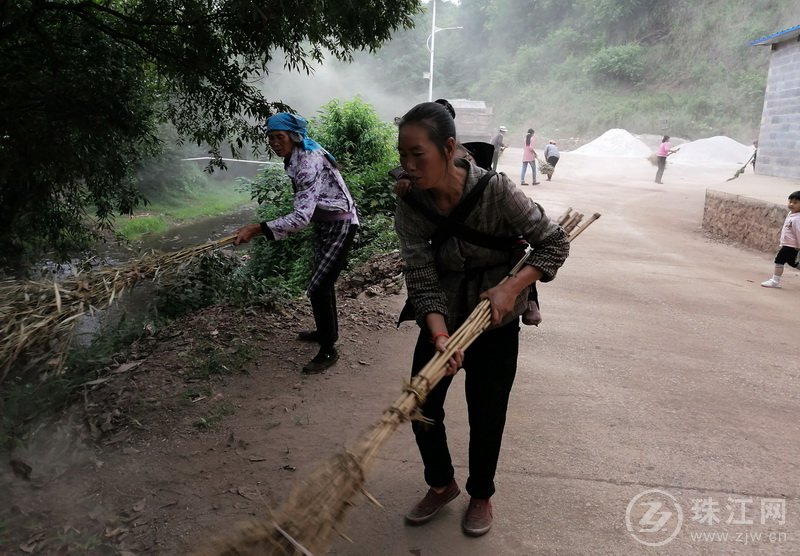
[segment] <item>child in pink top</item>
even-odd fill
[[[774,262],[775,264],[774,275],[769,279],[761,283],[761,286],[771,288],[781,288],[780,284],[784,269],[784,265],[787,264],[794,268],[798,268],[798,253],[800,253],[800,191],[795,191],[788,196],[788,203],[789,213],[782,228],[780,240],[780,248]]]

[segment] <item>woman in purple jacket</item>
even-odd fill
[[[278,113],[268,119],[266,126],[269,145],[275,154],[284,158],[285,169],[292,182],[294,191],[294,209],[291,213],[271,221],[245,226],[238,231],[236,244],[247,242],[260,233],[270,240],[280,240],[307,227],[311,221],[315,224],[314,270],[306,292],[311,302],[317,330],[299,333],[298,338],[305,341],[313,341],[320,344],[320,351],[302,370],[307,373],[320,373],[336,363],[339,357],[335,344],[338,339],[338,323],[335,292],[335,283],[344,265],[359,223],[355,204],[332,155],[307,135],[307,121],[301,117],[287,113]]]

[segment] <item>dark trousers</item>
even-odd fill
[[[467,493],[476,498],[488,499],[495,493],[494,480],[505,422],[509,395],[516,374],[519,340],[519,322],[515,321],[500,328],[485,332],[467,349],[463,366],[466,372],[465,391],[468,410],[470,434],[469,443],[469,476],[466,486]],[[455,477],[447,442],[444,420],[444,402],[453,377],[449,376],[441,380],[428,396],[422,409],[423,416],[432,420],[433,425],[414,420],[412,426],[425,468],[424,473],[427,484],[433,487],[445,487]],[[426,330],[421,330],[413,357],[412,377],[419,372],[435,353],[435,349]]]
[[[338,339],[338,318],[335,289],[335,284],[346,262],[348,252],[352,245],[357,229],[357,225],[350,228],[335,262],[328,270],[324,277],[309,295],[320,344],[323,349],[331,350]]]
[[[491,167],[493,171],[496,171],[498,166],[499,158],[501,151],[500,149],[496,147],[493,154]]]
[[[662,179],[665,169],[667,159],[666,157],[658,156],[657,159],[657,171],[655,179],[655,183],[660,183]]]

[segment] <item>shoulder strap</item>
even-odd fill
[[[496,172],[490,171],[485,174],[468,194],[448,217],[435,212],[424,206],[415,198],[410,195],[406,195],[403,200],[437,226],[437,230],[431,239],[431,243],[436,250],[450,237],[454,236],[469,243],[490,249],[502,251],[512,251],[519,243],[519,238],[513,237],[500,238],[471,228],[463,223],[474,209],[478,201],[492,178],[497,175]]]

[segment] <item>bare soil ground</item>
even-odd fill
[[[604,216],[577,241],[557,280],[540,288],[545,321],[540,328],[523,328],[520,362],[498,471],[494,529],[479,540],[462,536],[458,523],[467,499],[464,494],[424,528],[405,527],[401,516],[424,491],[420,461],[409,430],[400,430],[384,451],[366,486],[384,505],[383,509],[357,499],[345,530],[355,543],[338,540],[331,553],[352,555],[403,554],[800,554],[800,494],[797,483],[800,457],[800,368],[797,363],[799,273],[787,272],[783,290],[766,290],[757,284],[770,274],[772,256],[714,242],[699,230],[705,187],[718,188],[734,171],[668,167],[662,187],[651,182],[654,171],[646,161],[595,158],[566,153],[552,182],[526,188],[554,217],[568,207]],[[303,376],[299,369],[314,353],[314,346],[294,341],[295,333],[312,325],[308,308],[302,301],[277,315],[214,306],[175,323],[139,345],[135,356],[115,369],[107,382],[88,386],[84,402],[56,424],[41,428],[32,443],[12,455],[32,466],[30,481],[15,475],[10,466],[0,466],[0,554],[185,554],[239,519],[265,517],[295,481],[358,436],[397,395],[409,368],[416,331],[413,325],[393,326],[404,297],[388,294],[341,301],[342,360],[325,375]],[[635,495],[651,488],[669,492],[683,509],[683,526],[674,539],[657,548],[640,544],[626,527],[626,510]],[[448,400],[448,430],[460,483],[466,482],[467,417],[458,377]],[[747,178],[750,189],[777,195],[792,184],[778,180]],[[783,524],[760,513],[763,501],[785,500]],[[696,520],[695,500],[717,504],[717,522]],[[516,180],[521,153],[508,148],[500,165]],[[702,533],[729,533],[725,539],[693,536]],[[736,511],[741,507],[752,524],[742,524]]]

